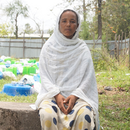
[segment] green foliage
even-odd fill
[[[118,66],[116,62],[117,62],[116,59],[110,57],[110,56],[106,50],[104,49],[105,50],[100,49],[102,50],[93,49],[91,50],[94,66],[94,67],[96,71],[109,70],[117,70],[118,68]]]
[[[130,1],[124,0],[126,1],[122,0],[124,1],[118,0],[107,0],[105,3],[105,1],[103,2],[102,13],[103,29],[103,31],[104,35],[106,33],[110,34],[111,32],[111,38],[114,39],[115,33],[118,35],[119,35],[123,32],[125,32],[127,36],[129,35],[130,21]]]
[[[128,69],[129,65],[129,56],[127,55],[121,55],[119,56],[119,60],[114,57],[115,56],[110,55],[106,45],[107,44],[103,45],[101,49],[91,49],[92,59],[93,57],[94,66],[96,71],[108,70],[111,71],[121,70],[125,69],[124,70]]]
[[[11,32],[12,28],[13,29],[10,24],[5,24],[7,23],[3,24],[0,24],[0,37],[8,36]]]
[[[89,27],[89,23],[85,21],[84,20],[81,24],[81,30],[79,34],[79,37],[84,40],[88,40],[90,37]]]
[[[36,31],[32,29],[34,28],[31,28],[30,24],[28,22],[26,25],[25,23],[25,28],[24,33],[27,34],[31,34],[35,32]]]
[[[17,24],[18,16],[20,15],[24,17],[28,17],[28,10],[27,6],[23,6],[22,2],[20,0],[16,0],[14,1],[12,2],[14,3],[11,2],[8,4],[4,10],[7,15],[7,16],[11,17],[12,20],[15,21],[15,30],[14,34],[16,35],[16,38],[18,38],[18,28]]]
[[[122,34],[122,32],[126,33],[126,37],[130,36],[129,35],[130,27],[130,1],[128,0],[102,0],[101,12],[102,18],[102,35],[110,34],[110,39],[113,40],[115,39],[115,34],[120,35]],[[92,2],[93,6],[91,8],[95,14],[95,17],[94,15],[93,20],[90,25],[91,25],[91,33],[94,33],[98,34],[98,16],[100,13],[100,12],[98,8],[97,0],[95,0]],[[125,37],[124,35],[123,39]]]
[[[19,16],[19,15],[23,15],[24,17],[28,17],[28,7],[23,5],[21,1],[19,0],[14,0],[13,3],[11,2],[8,4],[4,10],[6,12],[7,16],[11,17],[11,19],[15,20],[13,19],[17,19],[15,18]]]

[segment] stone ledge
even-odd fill
[[[0,130],[41,130],[40,119],[38,113],[39,112],[34,110],[28,106],[32,104],[27,103],[21,103],[5,102],[0,102]]]

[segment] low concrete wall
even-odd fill
[[[41,130],[40,120],[39,116],[38,111],[34,111],[34,110],[30,108],[29,103],[20,103],[4,102],[0,102],[0,130]]]

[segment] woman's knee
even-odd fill
[[[53,120],[55,117],[57,120],[57,115],[51,110],[53,109],[47,108],[45,109],[40,109],[39,111],[40,119],[44,120],[42,119],[47,120]]]
[[[86,120],[90,123],[91,122],[91,118],[93,118],[93,113],[92,108],[88,106],[85,106],[79,110],[77,115],[81,118],[79,119],[82,119]]]
[[[55,129],[57,126],[58,120],[57,119],[57,115],[53,112],[54,113],[50,113],[51,111],[46,112],[44,109],[40,109],[39,112],[41,124],[42,128],[53,128],[51,129],[55,128],[53,129],[55,130]]]

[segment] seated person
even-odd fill
[[[61,12],[57,19],[56,26],[54,32],[44,45],[41,51],[39,62],[41,82],[42,87],[35,104],[39,112],[42,130],[99,130],[98,111],[98,96],[97,87],[94,69],[90,51],[87,46],[85,42],[79,39],[78,36],[80,28],[81,21],[79,15],[75,10],[68,9]]]

